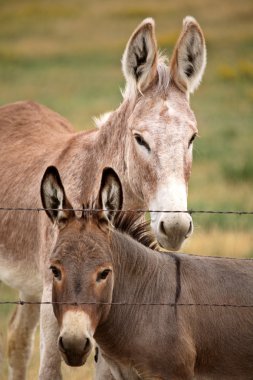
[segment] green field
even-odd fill
[[[206,37],[208,53],[208,64],[202,85],[192,98],[191,103],[197,117],[200,137],[195,144],[193,170],[189,190],[189,209],[253,210],[253,25],[253,0],[182,0],[178,1],[160,0],[125,1],[47,0],[0,0],[0,105],[19,100],[29,99],[43,103],[68,118],[77,129],[93,128],[92,116],[117,108],[121,100],[120,89],[125,85],[119,63],[126,43],[132,31],[144,17],[153,16],[156,20],[158,44],[163,51],[170,55],[180,30],[183,17],[191,13],[200,23]],[[195,233],[190,242],[185,245],[185,251],[206,254],[248,257],[253,256],[253,216],[194,215]],[[0,314],[3,352],[5,356],[5,333],[11,307],[0,306]],[[67,369],[66,380],[91,379],[90,367],[77,370]],[[35,354],[32,361],[28,380],[36,379],[39,358],[37,337]],[[0,285],[0,300],[16,298],[16,294]],[[7,363],[4,355],[2,379],[7,379]]]

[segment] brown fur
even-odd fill
[[[94,330],[94,336],[100,347],[100,366],[105,374],[109,375],[103,367],[105,359],[116,380],[156,379],[165,380],[169,378],[180,380],[197,379],[223,380],[234,379],[247,380],[252,379],[253,367],[253,308],[247,308],[192,306],[180,306],[180,304],[211,304],[253,305],[252,285],[253,260],[242,260],[194,256],[182,254],[162,253],[147,248],[132,239],[139,236],[139,227],[143,234],[149,233],[145,225],[138,226],[138,218],[134,215],[128,215],[115,224],[115,229],[101,227],[98,216],[93,214],[79,222],[73,221],[60,233],[55,254],[51,257],[53,264],[56,258],[65,272],[64,291],[60,291],[54,280],[54,299],[59,302],[67,299],[76,302],[95,302],[130,303],[126,305],[96,306],[83,305],[75,307],[90,316]],[[112,279],[103,285],[99,292],[93,293],[93,279],[103,267],[112,267]],[[68,307],[54,304],[56,315],[67,312]],[[74,290],[73,284],[79,281],[81,285],[78,294]],[[159,303],[171,303],[175,306],[158,305]],[[74,249],[70,249],[72,242],[78,242]],[[155,303],[157,306],[137,305]],[[133,222],[130,235],[128,226]],[[106,379],[102,377],[98,374],[96,379]]]
[[[123,103],[102,124],[99,130],[76,133],[68,121],[56,113],[41,105],[30,102],[20,102],[0,107],[0,207],[9,207],[36,208],[41,206],[39,194],[41,177],[49,165],[55,165],[59,168],[72,208],[81,208],[84,203],[94,200],[97,193],[101,174],[104,167],[111,166],[117,171],[123,184],[124,198],[124,207],[132,209],[145,207],[183,209],[187,209],[187,184],[185,180],[185,160],[191,165],[191,149],[188,149],[188,142],[196,125],[194,117],[189,105],[187,93],[181,91],[171,76],[170,69],[157,54],[153,20],[145,20],[130,39],[125,52],[123,62],[123,70],[127,80]],[[24,300],[49,301],[51,297],[51,275],[48,270],[49,255],[53,248],[59,232],[42,213],[1,211],[0,226],[0,278],[10,286],[19,289]],[[56,349],[57,325],[51,309],[42,309],[41,320],[41,336],[42,343],[40,379],[60,379],[60,359]],[[191,216],[183,214],[173,216],[153,213],[153,229],[158,240],[163,246],[178,249],[182,243],[192,232]],[[27,357],[22,357],[22,348],[14,351],[12,363],[13,374],[9,379],[15,379],[15,369],[25,378],[25,370],[27,363]],[[141,134],[145,124],[145,138],[151,146],[149,154],[136,140],[136,133]],[[17,320],[17,328],[12,335],[14,340],[20,338],[17,330],[24,328],[22,321],[29,315],[29,309],[25,308],[22,317]],[[29,327],[34,328],[39,315],[35,313]],[[15,364],[15,356],[22,359],[22,363]],[[172,110],[169,125],[167,113]],[[76,217],[80,219],[82,212],[76,212]],[[198,47],[204,52],[204,42]],[[166,227],[161,230],[161,223]],[[22,347],[17,343],[15,347]]]

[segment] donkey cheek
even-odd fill
[[[191,174],[192,166],[192,160],[188,161],[185,158],[184,163],[184,177],[186,185],[188,184]]]
[[[96,327],[101,324],[102,324],[107,320],[110,310],[110,305],[101,305],[100,308],[99,312],[97,314]]]
[[[131,180],[131,185],[134,192],[136,194],[143,200],[145,199],[148,200],[149,198],[149,194],[155,191],[157,183],[156,173],[154,171],[152,166],[152,162],[148,161],[148,162],[142,157],[140,157],[140,154],[135,151],[133,153],[133,159],[129,166],[129,173],[135,173],[135,175],[131,175],[132,179]],[[148,177],[147,175],[148,172]]]
[[[63,326],[62,325],[62,317],[63,313],[61,305],[54,303],[53,304],[53,311],[58,323],[59,327]],[[54,300],[53,302],[55,302]]]
[[[60,326],[62,321],[61,315],[62,315],[60,308],[61,310],[61,308],[60,304],[58,304],[58,296],[57,287],[56,289],[55,284],[53,284],[52,292],[52,296],[53,310],[55,316]]]

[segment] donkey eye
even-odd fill
[[[97,277],[96,281],[99,282],[102,280],[105,280],[110,272],[111,272],[111,269],[106,269],[101,272],[97,274]]]
[[[61,280],[61,272],[58,268],[54,266],[50,266],[50,270],[51,269],[53,274],[56,279]]]
[[[190,146],[193,142],[195,139],[197,135],[197,133],[194,133],[189,141],[188,146],[189,148]]]
[[[144,146],[148,151],[149,153],[151,150],[151,149],[148,143],[144,140],[142,136],[136,133],[135,132],[134,137],[136,141],[140,146]]]

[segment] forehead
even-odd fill
[[[63,230],[59,231],[59,235],[52,253],[50,257],[51,261],[57,261],[60,263],[79,261],[83,262],[91,259],[97,258],[104,256],[104,252],[108,249],[108,241],[107,234],[101,231],[98,226],[94,223],[88,222],[84,222],[80,220],[76,220],[65,227]]]
[[[179,90],[172,87],[167,92],[166,96],[163,94],[149,92],[148,94],[140,98],[134,109],[130,122],[132,128],[145,129],[155,128],[162,124],[173,127],[175,125],[179,126],[186,125],[191,129],[196,130],[196,120],[194,114],[191,109],[186,95]]]

